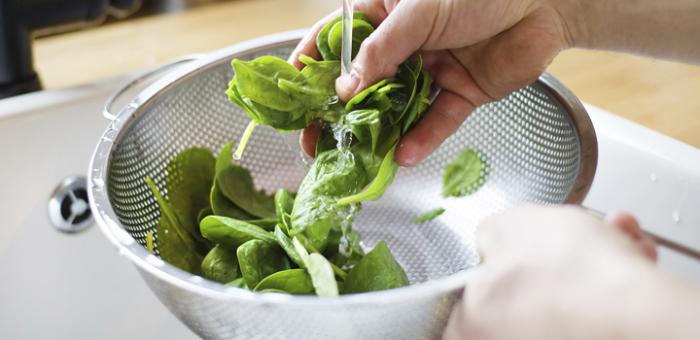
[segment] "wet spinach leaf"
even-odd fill
[[[237,254],[240,270],[245,282],[248,287],[256,287],[259,282],[264,278],[276,272],[288,269],[290,268],[288,260],[280,248],[277,244],[255,239],[243,243],[237,250]]]
[[[339,198],[353,195],[367,183],[367,178],[362,165],[355,162],[351,159],[346,159],[349,165],[345,166],[337,166],[344,156],[340,150],[332,149],[319,154],[302,182],[295,200],[291,216],[292,234],[302,233],[310,242],[314,248],[322,252],[325,248],[328,240],[328,236],[332,228],[339,228],[342,223],[351,223],[354,216],[354,208],[350,205],[343,206],[336,204]]]
[[[398,164],[394,161],[395,145],[385,156],[381,163],[376,175],[371,183],[359,193],[341,198],[337,203],[339,205],[355,204],[364,201],[379,199],[393,181],[398,169]]]
[[[238,261],[234,252],[220,245],[217,245],[209,251],[209,252],[204,258],[201,264],[201,272],[205,278],[222,283],[230,282],[236,278],[238,274]]]
[[[404,270],[394,258],[385,242],[380,240],[373,250],[366,254],[362,260],[348,273],[343,285],[343,293],[358,293],[390,289],[406,286],[409,282]]]
[[[462,197],[470,194],[478,190],[485,181],[486,171],[486,167],[485,163],[476,151],[472,149],[467,149],[462,152],[452,161],[445,167],[443,178],[443,190],[442,195],[445,197]]]
[[[307,273],[305,269],[289,269],[271,274],[260,281],[254,289],[256,291],[266,291],[273,290],[293,294],[314,294],[315,290],[310,277]]]
[[[237,247],[251,240],[259,240],[270,243],[277,242],[273,234],[255,225],[248,222],[221,216],[208,216],[201,223],[200,228],[203,236],[213,242],[233,248]]]
[[[359,234],[354,230],[350,230],[344,236],[341,230],[334,228],[329,236],[329,244],[326,251],[324,252],[324,256],[330,260],[332,264],[345,271],[350,270],[360,261],[365,254],[361,244],[361,240]]]

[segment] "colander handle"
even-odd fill
[[[193,55],[188,55],[164,64],[156,68],[146,72],[132,80],[122,88],[111,96],[109,98],[106,102],[102,112],[104,117],[110,120],[115,120],[118,114],[123,107],[121,107],[116,110],[114,108],[116,102],[121,101],[129,93],[139,92],[154,82],[157,78],[165,73],[170,71],[175,68],[184,64],[200,59],[204,55],[198,54]]]
[[[655,241],[658,246],[664,247],[689,257],[698,262],[700,262],[700,251],[691,248],[649,231],[643,230],[642,229],[642,233],[646,235]],[[606,215],[601,211],[585,206],[581,206],[594,216],[602,218]]]

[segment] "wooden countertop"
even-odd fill
[[[136,19],[73,33],[39,39],[35,45],[35,58],[38,70],[46,88],[61,88],[108,78],[151,67],[185,54],[207,52],[258,36],[288,30],[307,27],[339,5],[339,1],[320,0],[237,0],[229,2],[213,4],[176,14]],[[570,50],[559,56],[549,70],[566,85],[582,100],[616,113],[696,147],[700,147],[700,67],[611,53],[577,50]]]

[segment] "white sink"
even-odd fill
[[[95,143],[108,123],[101,115],[101,108],[107,97],[125,83],[125,78],[79,88],[26,95],[0,102],[0,188],[0,214],[3,218],[0,233],[0,339],[190,339],[196,337],[169,313],[148,289],[129,262],[121,258],[95,226],[76,234],[61,233],[50,225],[47,213],[47,201],[54,187],[68,175],[84,175]],[[694,209],[700,202],[700,151],[597,109],[588,107],[599,136],[600,156],[595,182],[585,204],[600,211],[623,208],[637,214],[649,230],[700,250],[700,210]],[[700,278],[700,266],[682,257],[661,250],[661,266],[688,277]]]
[[[0,229],[0,339],[192,339],[197,338],[165,308],[150,291],[129,262],[117,255],[115,249],[95,226],[75,234],[66,234],[58,231],[49,224],[47,209],[48,198],[57,184],[68,175],[84,175],[87,170],[89,159],[97,140],[108,123],[101,115],[102,106],[109,95],[123,85],[124,80],[114,80],[106,83],[68,90],[38,93],[0,101],[0,214],[3,218]]]

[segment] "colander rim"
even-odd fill
[[[333,298],[319,298],[315,296],[305,296],[269,293],[257,293],[213,282],[189,273],[161,260],[141,246],[121,225],[110,203],[105,178],[108,173],[112,148],[130,125],[149,103],[170,88],[199,72],[228,61],[241,54],[283,46],[291,46],[297,43],[308,30],[300,29],[260,37],[242,42],[208,54],[200,59],[179,67],[141,91],[130,104],[125,106],[102,134],[91,159],[88,171],[88,190],[90,206],[98,226],[112,244],[116,246],[119,253],[133,262],[142,273],[147,273],[178,287],[200,295],[218,299],[245,300],[251,303],[266,304],[342,306],[365,304],[380,304],[399,303],[431,298],[457,292],[466,285],[472,275],[478,270],[477,266],[440,278],[396,289],[368,293],[344,295]],[[586,134],[578,142],[597,145],[591,122],[583,106],[574,95],[552,76],[545,74],[537,81],[567,109],[575,127]],[[593,164],[584,164],[577,177],[575,189],[567,199],[566,203],[580,203],[590,187],[597,160],[597,150],[588,161]]]

